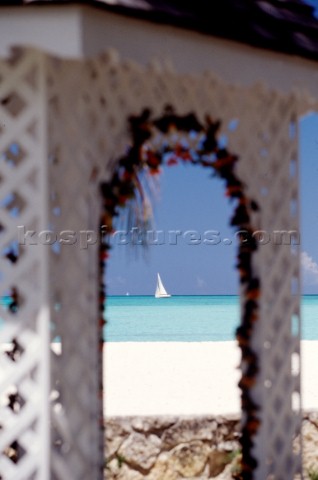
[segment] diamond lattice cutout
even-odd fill
[[[15,464],[22,460],[22,459],[26,453],[26,450],[20,445],[18,441],[14,441],[11,445],[6,448],[3,453],[7,456],[9,460],[10,460]]]
[[[3,257],[7,259],[11,264],[16,264],[19,259],[21,253],[21,249],[19,247],[19,243],[16,241],[12,241],[14,242],[11,242],[3,249],[1,253]]]
[[[26,153],[19,143],[20,142],[13,141],[10,145],[4,152],[2,156],[3,159],[7,162],[9,166],[13,167],[17,167],[23,160],[26,156]]]
[[[6,111],[13,117],[16,117],[20,115],[22,111],[26,108],[26,103],[24,100],[17,92],[13,91],[14,92],[9,93],[6,97],[1,99],[1,104]]]
[[[24,398],[17,392],[13,393],[8,394],[8,408],[10,408],[15,414],[19,413],[25,404],[26,402]]]
[[[4,197],[0,204],[0,207],[3,207],[8,212],[11,217],[16,218],[21,215],[21,214],[26,206],[26,202],[20,194],[16,192],[12,192]]]
[[[10,347],[6,350],[5,351],[6,355],[14,362],[15,362],[19,361],[24,352],[24,350],[23,348],[17,340],[18,339],[14,338]]]

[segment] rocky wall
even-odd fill
[[[178,480],[184,478],[194,480],[216,478],[220,479],[231,478],[231,473],[235,468],[235,459],[239,457],[239,446],[238,442],[239,420],[237,416],[228,417],[214,416],[204,417],[118,417],[108,419],[106,423],[106,455],[105,478],[109,480]]]

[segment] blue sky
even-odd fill
[[[121,245],[117,245],[112,249],[107,268],[107,276],[108,294],[113,295],[124,294],[128,292],[132,295],[153,295],[155,290],[156,272],[160,273],[167,290],[172,294],[236,294],[238,290],[237,274],[234,268],[236,247],[232,228],[227,225],[233,208],[224,194],[222,182],[216,178],[210,178],[210,173],[204,169],[190,165],[165,168],[161,177],[159,198],[154,202],[155,228],[164,232],[165,240],[163,245],[151,245],[146,252],[138,245],[134,247]],[[301,214],[301,240],[303,280],[303,293],[318,293],[318,207],[318,115],[310,115],[300,122],[301,193],[302,197]],[[205,234],[208,229],[220,232],[220,244],[208,245],[202,242],[203,238],[211,238],[211,233]],[[169,231],[183,231],[177,238],[176,245],[169,244]],[[194,245],[190,241],[191,233],[184,234],[188,231],[194,231],[201,235],[201,241]],[[223,239],[231,239],[233,244],[227,245],[228,241]],[[170,239],[176,238],[174,234],[170,234]]]
[[[300,124],[300,183],[301,205],[301,235],[302,267],[303,293],[318,293],[318,210],[317,212],[318,199],[318,115],[312,114],[303,119]]]

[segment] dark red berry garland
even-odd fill
[[[146,169],[153,175],[159,174],[161,165],[175,165],[181,162],[187,162],[211,169],[214,175],[224,180],[226,195],[237,203],[230,223],[237,231],[240,239],[236,265],[243,291],[243,307],[241,323],[237,329],[236,336],[242,355],[242,377],[239,383],[241,393],[242,409],[244,413],[240,441],[242,449],[241,471],[235,478],[239,480],[251,480],[258,461],[252,456],[253,438],[259,429],[260,423],[258,412],[259,408],[252,398],[251,389],[255,385],[259,369],[258,355],[251,347],[251,339],[259,314],[260,282],[253,270],[253,254],[257,249],[257,244],[252,235],[253,231],[251,220],[252,212],[258,210],[258,204],[246,195],[244,185],[235,172],[235,167],[238,157],[219,145],[218,134],[221,125],[221,121],[214,121],[207,115],[204,126],[193,113],[182,116],[177,115],[171,107],[167,107],[162,117],[152,120],[150,109],[145,109],[140,116],[133,116],[129,118],[131,137],[131,145],[127,153],[118,160],[118,166],[110,181],[100,184],[103,201],[103,211],[101,221],[103,233],[100,248],[100,291],[101,341],[106,296],[105,283],[105,266],[110,247],[109,236],[113,230],[114,219],[119,213],[119,209],[125,206],[129,200],[136,198],[137,190],[142,196],[139,174]],[[194,150],[189,143],[175,142],[172,147],[168,142],[161,142],[161,147],[155,148],[151,142],[156,134],[168,135],[175,132],[197,136],[198,142]]]

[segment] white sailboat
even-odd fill
[[[162,283],[159,273],[157,275],[157,285],[155,295],[156,298],[167,298],[171,297],[171,295],[167,293]]]

